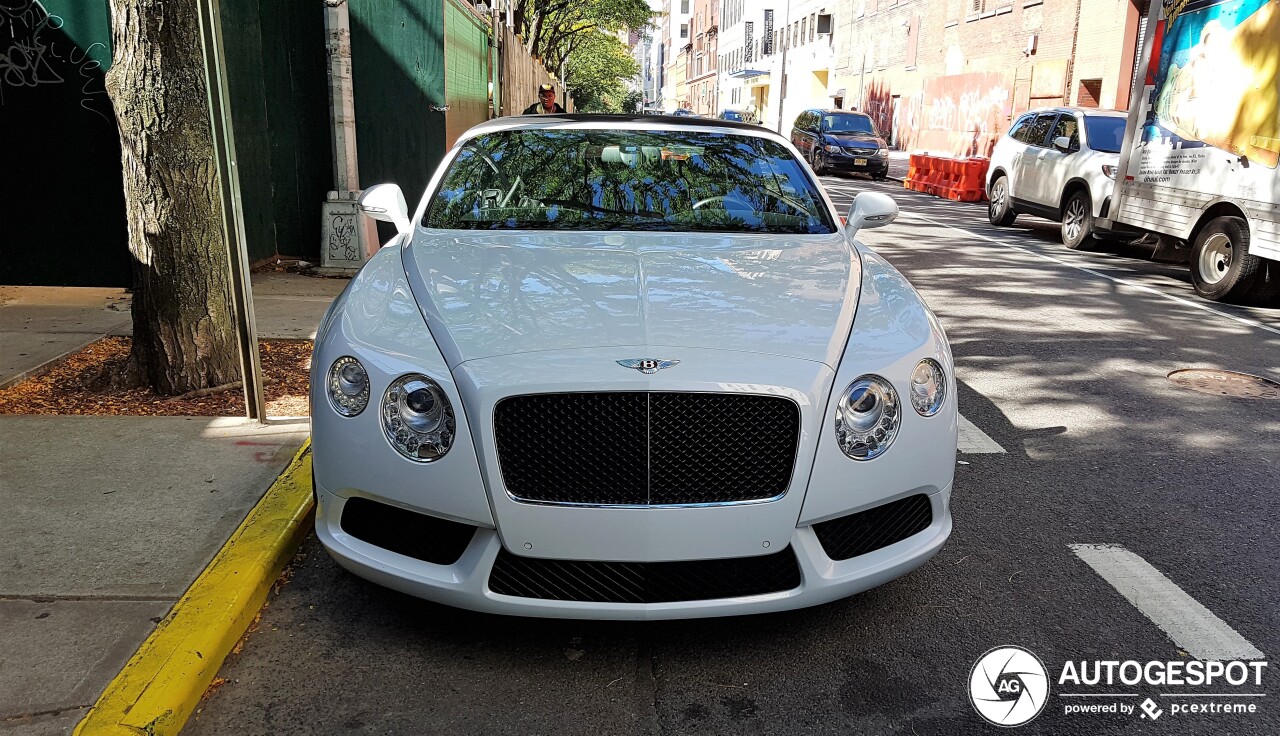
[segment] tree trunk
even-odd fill
[[[114,61],[106,76],[106,86],[114,107],[121,139],[129,242],[134,272],[132,353],[125,381],[149,385],[161,394],[174,395],[240,380],[238,348],[233,325],[230,286],[221,207],[195,0],[111,0]]]

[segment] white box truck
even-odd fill
[[[1210,299],[1260,304],[1280,298],[1280,80],[1280,0],[1167,0],[1152,3],[1133,91],[1113,199],[1108,209],[1111,221],[1099,224],[1119,229],[1138,228],[1191,247],[1191,279],[1198,294]]]

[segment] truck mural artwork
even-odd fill
[[[1280,64],[1273,53],[1280,44],[1280,15],[1273,0],[1173,0],[1154,5],[1148,26],[1155,29],[1147,48],[1145,84],[1133,92],[1121,161],[1111,225],[1155,232],[1192,246],[1191,276],[1197,292],[1208,299],[1250,302],[1265,301],[1280,292],[1280,218],[1274,213],[1280,190],[1277,168],[1280,158]]]

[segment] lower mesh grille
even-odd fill
[[[460,558],[474,535],[476,527],[409,511],[363,498],[353,498],[346,501],[340,523],[343,531],[360,540],[384,549],[416,559],[436,564],[451,565]]]
[[[615,603],[659,603],[750,596],[792,590],[801,584],[801,575],[794,552],[789,546],[782,551],[764,556],[714,560],[659,562],[609,562],[552,560],[521,557],[501,549],[491,573],[489,587],[493,593],[529,598],[564,601]]]
[[[932,522],[932,511],[930,501],[926,495],[918,494],[867,510],[814,525],[814,530],[826,554],[833,560],[845,560],[877,550],[903,540],[928,528]]]

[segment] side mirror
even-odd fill
[[[846,223],[846,229],[851,236],[861,229],[880,227],[892,223],[897,217],[899,209],[895,201],[887,195],[876,192],[862,192],[855,196],[850,208]]]
[[[402,192],[397,184],[379,184],[364,190],[358,201],[358,205],[361,212],[376,220],[393,223],[400,233],[407,233],[411,230],[406,201]]]
[[[1059,136],[1053,139],[1053,144],[1055,148],[1065,153],[1069,153],[1071,149],[1071,139],[1066,136]]]

